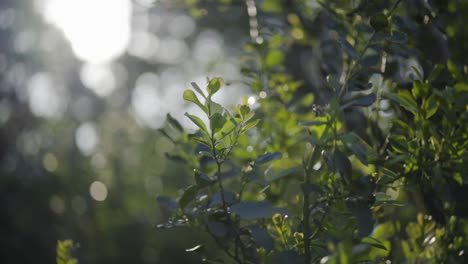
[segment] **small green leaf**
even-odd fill
[[[271,50],[266,56],[264,62],[264,66],[267,68],[271,68],[278,65],[282,63],[284,59],[284,55],[281,51],[277,50]]]
[[[432,94],[430,97],[424,100],[422,105],[421,107],[425,114],[425,118],[428,119],[434,115],[437,111],[439,107],[439,104],[435,95],[436,94]]]
[[[184,91],[183,96],[184,100],[191,102],[195,104],[201,108],[205,113],[207,113],[207,109],[199,100],[195,94],[192,90],[187,89],[187,90]]]
[[[449,71],[454,79],[459,80],[461,79],[461,73],[458,67],[452,60],[448,60],[447,65]]]
[[[183,210],[190,202],[194,201],[198,193],[198,186],[194,185],[189,185],[184,191],[178,202],[179,206],[179,208]]]
[[[245,117],[250,111],[250,107],[247,105],[241,105],[239,108],[239,113],[243,119],[244,117],[245,119]]]
[[[194,172],[195,179],[196,183],[199,188],[203,188],[206,187],[211,186],[216,182],[207,175],[204,173],[200,171],[195,169]]]
[[[219,78],[214,78],[210,80],[207,87],[208,93],[210,97],[216,93],[224,84],[224,83],[223,79]]]
[[[218,132],[224,125],[226,122],[226,118],[222,115],[219,113],[214,113],[210,118],[210,126],[211,130],[214,133]]]
[[[400,44],[402,44],[406,43],[407,39],[407,37],[405,33],[398,31],[392,31],[391,34],[386,37],[386,38],[388,41]]]
[[[386,96],[390,99],[397,103],[401,106],[415,115],[417,115],[418,111],[418,107],[416,102],[411,95],[409,91],[405,90],[403,90],[398,92],[398,94],[387,94]]]
[[[382,31],[386,29],[389,25],[389,22],[387,16],[381,13],[379,14],[373,15],[370,20],[370,23],[374,30],[378,31]]]
[[[265,179],[269,181],[274,181],[279,179],[290,175],[299,171],[301,171],[302,167],[292,160],[288,158],[284,158],[282,159],[276,160],[271,163],[265,171]]]
[[[166,119],[169,124],[173,127],[180,132],[183,132],[184,130],[183,128],[178,121],[171,116],[169,112],[166,116]]]
[[[369,158],[374,156],[372,149],[367,143],[356,134],[353,132],[352,132],[341,135],[341,139],[346,148],[350,150],[364,165],[368,165]]]
[[[346,102],[344,106],[342,107],[346,108],[351,106],[355,106],[366,107],[371,106],[376,100],[376,95],[373,93],[365,95],[360,94],[351,99],[350,101]]]
[[[206,99],[206,97],[202,90],[201,89],[195,82],[191,82],[192,87],[196,90],[194,91],[196,91]]]
[[[432,72],[431,73],[428,78],[428,82],[430,83],[437,79],[437,78],[443,70],[444,68],[445,70],[445,66],[441,64],[437,64],[434,68]]]
[[[198,117],[197,116],[186,113],[185,112],[185,116],[186,116],[196,125],[204,132],[208,134],[209,134],[208,130],[206,126],[202,120]]]
[[[282,34],[277,34],[273,36],[272,36],[269,41],[268,44],[269,48],[276,48],[280,47],[283,43],[284,41],[284,35]]]
[[[388,250],[383,244],[382,242],[372,237],[364,237],[363,239],[362,237],[361,243],[370,245],[377,248],[385,250]]]
[[[343,49],[353,60],[357,60],[359,59],[359,55],[357,51],[355,49],[346,39],[342,38],[339,41],[339,43]]]
[[[427,83],[418,80],[413,82],[413,87],[412,91],[411,91],[414,97],[415,98],[424,97],[428,94],[430,89],[430,85]]]
[[[254,127],[262,120],[259,119],[257,119],[253,121],[248,123],[245,126],[242,130],[241,133],[243,133],[249,130]]]
[[[337,149],[335,151],[328,160],[327,163],[330,168],[334,169],[339,173],[347,180],[351,180],[352,174],[352,166],[347,156]]]
[[[270,218],[277,213],[286,214],[287,210],[283,208],[278,208],[267,202],[241,202],[231,206],[230,209],[231,212],[237,214],[241,219],[246,220],[253,220],[265,218]]]

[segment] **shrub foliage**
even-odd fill
[[[468,245],[468,209],[465,203],[468,177],[468,142],[467,115],[468,81],[463,50],[467,43],[462,21],[468,7],[464,1],[366,1],[293,1],[266,0],[262,1],[246,1],[250,17],[259,23],[250,23],[251,31],[259,31],[245,47],[245,53],[241,60],[244,80],[255,94],[243,104],[233,107],[223,106],[213,101],[213,95],[225,87],[222,78],[209,78],[205,90],[194,83],[183,95],[184,99],[200,108],[202,115],[185,114],[199,128],[195,133],[187,131],[170,115],[160,132],[175,144],[175,149],[166,157],[184,164],[193,172],[193,183],[185,188],[177,199],[161,196],[157,198],[161,206],[172,212],[172,217],[158,228],[176,228],[183,226],[205,231],[214,243],[201,242],[186,251],[199,253],[208,263],[383,263],[389,261],[400,263],[463,263]],[[199,14],[210,1],[189,1],[194,13]],[[223,1],[219,6],[228,12],[244,1]],[[305,60],[297,59],[298,50],[310,50]]]

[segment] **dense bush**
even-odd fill
[[[296,1],[267,0],[263,1],[226,1],[219,5],[227,12],[234,6],[245,3],[249,13],[252,43],[246,44],[242,71],[254,94],[244,104],[231,108],[217,104],[211,97],[224,86],[222,78],[208,78],[206,90],[194,83],[183,95],[184,99],[199,107],[203,115],[185,114],[199,129],[194,133],[187,131],[169,115],[161,133],[174,143],[174,150],[166,157],[184,164],[193,171],[193,184],[187,187],[176,200],[163,196],[158,197],[159,204],[172,212],[172,217],[158,228],[177,228],[182,226],[205,231],[208,236],[186,251],[197,253],[209,263],[391,263],[465,263],[468,227],[466,199],[468,153],[467,104],[468,90],[465,48],[468,44],[464,23],[468,4],[464,1],[366,1]],[[206,2],[189,1],[194,14],[204,15]]]

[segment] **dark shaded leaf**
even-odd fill
[[[187,162],[187,160],[181,156],[179,155],[172,154],[165,152],[167,153],[164,153],[166,158],[172,161],[181,163],[186,164]]]
[[[373,15],[370,20],[370,23],[373,28],[377,31],[381,31],[386,29],[389,25],[389,22],[387,16],[381,13],[379,14]]]
[[[226,121],[226,118],[222,115],[219,113],[215,113],[211,116],[210,121],[210,126],[211,130],[215,133],[221,129],[224,125]]]
[[[184,191],[178,202],[179,206],[180,209],[184,209],[190,202],[194,201],[198,193],[199,188],[195,185],[189,185]]]
[[[166,119],[169,124],[173,127],[180,132],[183,132],[184,130],[183,128],[178,121],[171,116],[169,112],[166,116]]]
[[[319,185],[310,183],[303,183],[302,185],[301,183],[301,188],[304,194],[308,194],[315,193],[323,194],[323,190],[322,189]]]
[[[280,159],[282,156],[283,155],[279,152],[275,152],[271,153],[267,152],[267,153],[261,155],[256,158],[254,162],[255,165],[260,165],[271,161],[274,160]]]
[[[353,60],[357,60],[359,59],[359,55],[357,51],[355,49],[346,39],[342,38],[339,41],[339,43],[343,49]]]
[[[213,221],[209,221],[207,224],[208,229],[210,233],[217,237],[224,237],[227,235],[228,231],[228,229],[225,223]]]
[[[241,202],[231,206],[230,209],[231,212],[237,214],[241,219],[246,220],[253,220],[265,218],[271,218],[275,213],[286,214],[287,210],[283,208],[278,208],[267,202]]]
[[[368,159],[370,155],[370,154],[374,154],[370,146],[356,134],[353,132],[352,132],[341,135],[341,139],[346,148],[350,150],[364,165],[368,165]]]
[[[350,102],[347,102],[345,106],[347,107],[352,106],[356,106],[367,107],[371,105],[375,102],[376,98],[376,95],[373,93],[366,95],[361,95],[357,96],[349,101]]]
[[[197,186],[201,188],[207,187],[213,185],[216,181],[212,179],[207,175],[204,173],[200,171],[195,169],[194,171],[195,179]]]
[[[177,202],[174,200],[166,196],[158,196],[156,199],[159,204],[164,208],[168,210],[173,211],[177,209]]]
[[[207,97],[205,95],[199,86],[194,82],[191,82],[192,87],[196,90],[194,91],[196,91],[205,98]]]
[[[292,250],[287,250],[285,251],[279,252],[274,255],[273,256],[271,260],[271,264],[302,264],[305,262],[304,257],[297,252]]]
[[[256,225],[252,226],[247,227],[247,229],[250,230],[252,236],[258,246],[262,247],[268,252],[269,252],[274,249],[274,241],[273,239],[265,229],[260,226]]]
[[[212,207],[223,204],[222,203],[222,199],[221,192],[218,192],[211,196],[211,197],[209,201],[208,207],[212,208]],[[224,191],[224,197],[227,204],[228,205],[234,204],[237,200],[236,195],[232,192],[228,191]]]

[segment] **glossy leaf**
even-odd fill
[[[207,112],[207,108],[201,103],[193,91],[188,89],[189,90],[185,90],[183,94],[183,98],[187,101],[191,102],[195,104],[201,108],[205,113]]]
[[[210,97],[216,93],[224,84],[224,83],[223,79],[219,78],[214,78],[210,80],[207,87],[208,93]]]
[[[198,117],[197,116],[186,113],[185,112],[185,116],[186,116],[196,125],[204,132],[208,134],[209,134],[208,130],[206,126],[202,120]]]

